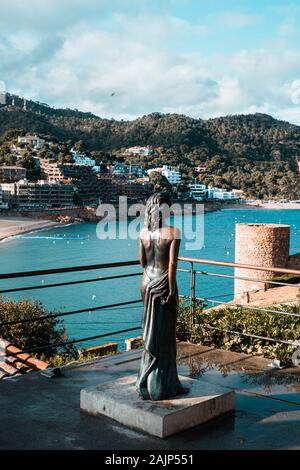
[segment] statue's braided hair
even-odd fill
[[[153,232],[159,228],[161,228],[162,224],[163,206],[170,206],[171,202],[170,198],[168,194],[159,192],[160,193],[155,193],[151,195],[147,201],[146,205],[145,216],[145,224],[149,231]]]

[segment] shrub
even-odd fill
[[[181,341],[191,341],[191,337],[193,330],[190,326],[190,308],[189,301],[184,298],[179,298],[179,304],[177,320],[177,329],[176,327],[177,338]],[[205,307],[200,301],[196,300],[194,302],[194,310],[195,314],[194,317],[194,322],[197,323],[200,321],[200,317]]]
[[[271,281],[275,282],[279,282],[291,284],[300,284],[300,276],[292,275],[284,274],[286,275],[278,276],[274,277],[270,279],[267,283],[267,289],[279,287],[275,284],[272,284]]]
[[[0,326],[0,336],[21,349],[32,349],[49,344],[54,344],[67,341],[68,337],[63,323],[58,317],[43,320],[12,325]],[[18,301],[7,300],[0,297],[0,323],[39,317],[56,313],[54,312],[49,312],[41,302],[23,299]],[[35,356],[50,363],[52,365],[56,365],[64,363],[72,359],[77,358],[77,350],[71,345],[67,345],[60,347],[52,347],[46,350],[36,353]]]
[[[191,329],[189,325],[189,308],[186,302],[181,302],[179,308],[177,335],[178,339],[208,346],[244,353],[263,356],[269,358],[276,358],[287,362],[291,362],[291,356],[295,348],[292,346],[261,339],[252,338],[229,332],[232,331],[250,334],[287,341],[298,341],[300,338],[300,318],[281,314],[262,312],[256,310],[231,307],[226,307],[215,310],[204,310],[203,306],[196,307],[195,316],[195,324]],[[300,314],[300,306],[295,306],[277,305],[268,308],[279,312],[288,311],[292,313]]]

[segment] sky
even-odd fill
[[[179,113],[203,119],[231,114],[262,112],[300,125],[300,11],[300,0],[225,0],[0,0],[0,89],[59,107],[68,107],[92,112],[102,117],[121,119],[132,119],[152,112]]]

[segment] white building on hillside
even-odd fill
[[[213,187],[208,187],[207,192],[207,198],[211,199],[228,200],[233,200],[237,199],[237,197],[232,191],[228,191],[224,189]]]
[[[172,185],[178,185],[181,181],[181,174],[178,168],[172,167],[166,166],[168,165],[163,165],[162,172],[162,173],[168,180]]]
[[[147,146],[148,147],[139,146],[135,146],[133,147],[127,148],[125,151],[126,154],[131,154],[136,155],[143,156],[143,157],[151,155],[153,153],[153,149],[151,147]]]
[[[88,157],[84,155],[74,155],[73,153],[73,157],[74,163],[76,163],[78,165],[83,165],[92,166],[92,167],[96,165],[96,161],[95,160]]]
[[[74,162],[77,165],[88,166],[92,167],[93,171],[96,173],[100,173],[101,169],[100,170],[100,166],[96,165],[96,161],[93,159],[89,157],[84,154],[79,154],[75,151],[73,149],[69,152],[72,154]]]
[[[224,200],[235,200],[240,199],[240,191],[237,195],[237,190],[233,191],[228,191],[224,189],[209,186],[209,188],[205,185],[195,181],[189,185],[189,196],[198,201],[207,199]]]
[[[207,190],[206,185],[199,183],[195,183],[189,185],[189,189],[190,191],[189,196],[198,201],[201,201],[205,199],[206,197]]]
[[[39,148],[43,146],[44,145],[46,141],[38,136],[36,135],[27,135],[25,136],[18,136],[18,143],[21,144],[26,144],[30,145],[35,148]]]
[[[170,166],[164,164],[162,168],[157,168],[149,169],[147,173],[148,173],[149,176],[153,171],[158,172],[165,176],[172,185],[178,185],[181,181],[181,174],[178,168],[172,167],[168,167]]]

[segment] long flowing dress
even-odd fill
[[[169,292],[168,275],[167,271],[157,278],[151,280],[145,272],[143,281],[145,286],[143,318],[142,324],[143,330],[144,349],[141,361],[140,370],[137,381],[136,387],[141,397],[146,400],[162,400],[176,396],[182,389],[177,373],[176,360],[176,326],[178,299],[178,294],[171,303],[166,304],[162,301],[167,298]]]

